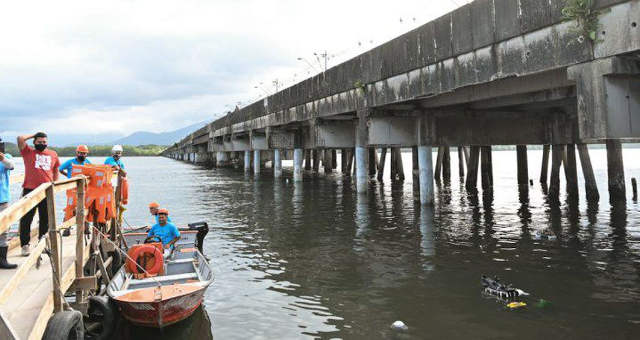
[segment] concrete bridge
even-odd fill
[[[334,168],[338,149],[342,158],[342,171],[350,176],[352,163],[355,167],[357,191],[365,193],[371,176],[382,177],[387,148],[391,148],[392,179],[405,178],[398,147],[413,148],[413,173],[419,181],[420,198],[423,205],[433,202],[433,178],[447,180],[450,173],[449,149],[457,146],[467,165],[466,188],[475,191],[480,167],[483,190],[491,190],[491,145],[518,145],[518,183],[527,184],[527,145],[544,144],[544,157],[541,180],[546,186],[549,157],[551,161],[548,195],[558,199],[561,166],[564,162],[569,197],[577,197],[576,145],[581,161],[589,201],[599,198],[586,144],[607,143],[609,187],[611,200],[624,200],[625,190],[621,143],[636,140],[640,133],[640,0],[593,0],[594,17],[563,19],[564,0],[477,0],[326,71],[218,119],[178,142],[164,152],[165,156],[193,162],[212,162],[219,166],[244,162],[244,169],[258,171],[268,157],[273,160],[274,174],[280,177],[282,157],[294,157],[294,181],[302,181],[303,168],[318,172],[320,157],[326,172]],[[439,147],[434,172],[431,149]],[[382,148],[379,160],[375,148]]]

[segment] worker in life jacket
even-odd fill
[[[156,202],[152,202],[148,205],[150,213],[154,218],[155,220],[155,224],[158,224],[159,222],[158,213],[160,205]],[[167,222],[172,222],[171,218],[168,215],[167,218]]]
[[[177,227],[173,224],[168,221],[168,217],[169,213],[167,209],[159,209],[157,214],[159,222],[152,227],[149,231],[147,237],[152,238],[154,237],[160,240],[165,250],[165,256],[169,255],[173,249],[174,245],[180,238],[180,233]]]
[[[72,177],[72,171],[73,165],[80,165],[91,164],[91,162],[86,158],[89,152],[88,146],[84,145],[79,145],[76,149],[76,157],[67,161],[62,164],[59,168],[60,173],[70,178]]]

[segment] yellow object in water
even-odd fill
[[[526,303],[522,302],[511,302],[506,305],[506,306],[511,309],[515,309],[519,308],[527,306],[526,305]]]

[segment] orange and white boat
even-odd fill
[[[116,274],[111,281],[107,289],[107,294],[117,305],[123,317],[136,325],[161,328],[188,318],[201,305],[206,288],[213,282],[213,272],[208,261],[201,252],[202,233],[196,229],[181,230],[181,239],[176,243],[173,253],[167,258],[163,259],[161,243],[144,243],[147,233],[125,233],[124,238],[130,247],[128,251],[129,259]]]

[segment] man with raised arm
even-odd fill
[[[9,175],[10,171],[14,169],[14,165],[11,154],[5,154],[5,144],[0,137],[0,212],[1,212],[8,207],[10,199]],[[8,249],[7,236],[7,231],[0,233],[0,269],[13,269],[17,267],[17,265],[8,263],[7,258]]]
[[[114,145],[112,148],[111,152],[112,156],[107,158],[104,163],[106,165],[111,165],[114,170],[117,170],[121,172],[123,176],[126,176],[125,166],[121,159],[123,151],[123,149],[121,145]]]
[[[58,168],[60,164],[57,153],[53,150],[47,149],[47,135],[43,132],[38,132],[34,134],[18,136],[17,139],[18,147],[23,158],[25,173],[22,196],[25,196],[35,189],[41,184],[58,180],[59,175]],[[42,200],[39,204],[24,215],[20,221],[20,239],[22,250],[22,255],[27,257],[30,253],[29,246],[31,235],[31,225],[36,209],[38,210],[39,220],[39,236],[40,238],[48,232],[49,227],[46,200]],[[32,138],[34,147],[29,146],[26,142]]]

